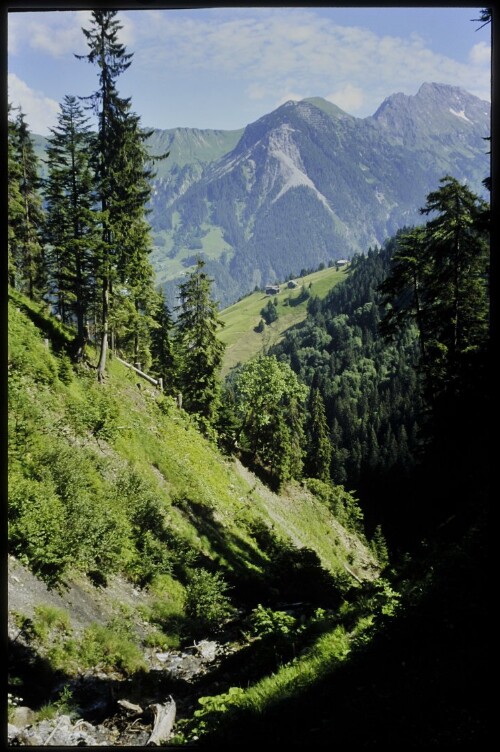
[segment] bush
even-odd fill
[[[279,638],[288,636],[295,632],[297,620],[293,616],[283,611],[275,611],[270,608],[266,608],[259,604],[252,612],[250,618],[251,627],[254,635],[260,637],[268,635]]]
[[[269,325],[278,318],[278,314],[277,309],[272,300],[269,300],[266,306],[261,309],[260,314],[265,323]]]
[[[186,615],[191,619],[194,632],[218,632],[234,610],[226,593],[229,587],[220,572],[212,573],[203,568],[193,572],[186,588]]]
[[[63,352],[58,359],[58,372],[59,380],[67,385],[71,383],[73,379],[73,370],[70,358]]]
[[[71,555],[68,551],[66,537],[67,530],[65,509],[50,480],[41,482],[12,473],[9,482],[9,549],[23,564],[27,565],[50,585],[54,585],[61,580],[70,562]]]

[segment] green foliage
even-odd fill
[[[389,554],[387,544],[380,525],[377,525],[372,538],[370,542],[370,546],[378,561],[382,568],[386,567],[389,563]]]
[[[15,119],[10,121],[8,131],[9,141],[8,145],[9,167],[8,173],[9,183],[9,269],[10,283],[17,289],[27,294],[31,300],[38,299],[46,290],[45,269],[43,261],[42,232],[44,221],[44,214],[40,192],[39,163],[35,153],[33,140],[26,122],[24,114],[21,110]]]
[[[197,700],[200,707],[194,712],[192,719],[186,720],[182,720],[177,724],[176,733],[172,739],[173,743],[177,743],[196,742],[202,736],[208,732],[217,728],[223,719],[227,718],[227,714],[240,705],[244,697],[244,690],[239,687],[230,687],[226,693],[214,696],[201,697]]]
[[[310,298],[307,319],[301,326],[288,331],[280,343],[270,350],[280,359],[287,361],[301,380],[317,391],[323,403],[331,448],[330,476],[335,484],[357,489],[364,506],[385,522],[390,510],[400,503],[397,491],[387,484],[387,474],[391,473],[395,479],[405,477],[414,466],[420,445],[421,399],[419,376],[415,370],[418,354],[418,332],[414,326],[405,326],[390,344],[380,337],[379,326],[381,318],[379,284],[386,278],[396,243],[394,239],[387,242],[382,249],[370,249],[366,255],[353,257],[347,277],[322,300]],[[308,423],[312,427],[312,410],[316,412],[316,423],[319,430],[317,407],[311,402],[308,411]],[[318,460],[312,440],[309,445],[309,462]],[[326,480],[326,461],[321,476]]]
[[[117,39],[121,27],[115,10],[96,10],[91,13],[90,27],[82,30],[88,45],[88,54],[76,56],[96,66],[99,72],[99,87],[89,98],[89,106],[97,115],[98,129],[91,143],[91,162],[94,169],[94,187],[99,210],[99,239],[93,255],[93,273],[96,281],[101,342],[97,373],[99,382],[103,382],[107,359],[108,337],[112,328],[119,347],[143,362],[149,361],[149,325],[152,321],[153,273],[148,257],[151,247],[145,213],[151,191],[149,180],[151,173],[146,164],[150,157],[144,144],[150,134],[140,129],[140,118],[131,111],[131,99],[120,97],[117,88],[117,78],[130,67],[132,56]]]
[[[73,718],[75,718],[77,711],[77,706],[73,698],[73,693],[68,685],[64,685],[57,700],[42,706],[37,712],[36,715],[38,721],[51,720],[60,715],[68,715]]]
[[[234,611],[227,593],[229,587],[220,572],[212,573],[203,568],[192,572],[190,579],[186,587],[186,598],[185,611],[187,616],[192,620],[193,630],[199,633],[216,633],[220,631],[226,621]]]
[[[97,624],[93,624],[84,630],[81,640],[79,652],[79,662],[83,667],[117,671],[124,676],[128,676],[140,670],[146,669],[146,664],[140,649],[121,629],[107,627]]]
[[[64,353],[59,357],[58,376],[59,380],[66,385],[70,384],[73,379],[74,374],[73,369],[70,358]]]
[[[307,453],[305,467],[306,474],[310,476],[324,481],[328,481],[330,477],[330,469],[332,454],[332,449],[326,417],[324,403],[318,388],[311,387],[308,406],[308,418],[306,426]]]
[[[421,363],[424,374],[428,399],[433,402],[442,395],[459,395],[477,366],[477,357],[484,348],[488,333],[488,273],[489,251],[488,234],[482,220],[487,205],[457,180],[448,176],[441,180],[441,187],[427,196],[427,202],[420,213],[434,215],[423,228],[417,228],[400,237],[389,276],[381,285],[385,304],[389,307],[382,324],[382,331],[393,333],[405,318],[413,318],[419,330]]]
[[[358,501],[351,492],[346,491],[344,487],[340,485],[336,485],[331,482],[327,482],[314,478],[309,478],[305,480],[306,487],[326,504],[328,505],[337,519],[347,527],[354,531],[359,535],[363,536],[363,525],[364,515]]]
[[[205,265],[202,260],[198,260],[196,267],[185,282],[179,288],[181,301],[176,329],[176,341],[179,353],[179,382],[183,396],[183,405],[190,412],[200,415],[210,423],[214,422],[218,411],[220,384],[218,375],[222,360],[224,346],[218,337],[216,332],[224,325],[218,316],[217,305],[211,298],[211,287],[212,281],[203,270]]]
[[[306,389],[298,380],[289,366],[280,362],[274,357],[261,356],[243,365],[237,373],[233,383],[236,414],[240,422],[239,439],[244,449],[248,451],[253,461],[269,468],[279,485],[293,477],[300,477],[302,465],[302,451],[303,417],[301,406],[306,396]]]
[[[88,122],[78,101],[75,96],[65,96],[58,117],[58,126],[52,130],[47,147],[48,175],[44,189],[47,212],[47,220],[45,228],[46,254],[50,289],[55,300],[55,310],[65,324],[74,321],[77,327],[77,339],[83,344],[85,323],[90,316],[92,301],[95,295],[93,265],[96,252],[96,239],[97,218],[93,205],[95,200],[92,171],[89,164],[92,139]]]
[[[296,618],[289,614],[283,611],[275,610],[271,608],[265,608],[260,604],[251,612],[250,619],[253,634],[258,637],[269,636],[280,638],[289,636],[296,630]]]
[[[65,509],[62,501],[58,496],[53,483],[43,482],[12,473],[9,482],[9,543],[11,552],[49,582],[53,584],[61,579],[71,560],[66,541],[67,531]]]
[[[265,307],[262,308],[260,312],[263,321],[268,325],[277,320],[278,318],[278,312],[276,306],[271,299],[270,299]]]

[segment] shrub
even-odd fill
[[[194,632],[217,632],[234,610],[226,593],[229,587],[220,572],[212,573],[203,568],[193,572],[186,588],[186,615],[191,619]]]
[[[177,725],[177,733],[173,739],[174,743],[196,742],[200,736],[202,736],[217,729],[223,719],[225,720],[228,714],[242,703],[245,694],[243,689],[238,687],[230,687],[228,692],[218,695],[198,698],[198,702],[201,707],[194,712],[192,719],[182,719]]]
[[[62,352],[58,359],[58,372],[59,380],[65,384],[70,384],[73,379],[73,370],[71,362],[69,356]]]
[[[66,544],[66,517],[63,503],[56,493],[53,484],[49,481],[41,482],[13,474],[9,480],[9,550],[52,586],[60,581],[71,559]]]
[[[265,608],[260,604],[251,612],[250,621],[254,635],[261,637],[267,635],[271,635],[275,637],[283,637],[291,635],[296,629],[297,621],[293,616],[283,611],[275,611],[270,608]]]
[[[265,323],[269,325],[278,318],[278,314],[277,309],[272,300],[269,300],[266,306],[261,309],[260,314]]]

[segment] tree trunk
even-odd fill
[[[171,696],[170,699],[165,705],[155,703],[149,707],[153,711],[155,718],[154,725],[152,733],[147,743],[148,746],[162,746],[163,742],[167,741],[171,734],[175,722],[176,712],[176,704]]]
[[[109,288],[108,290],[109,281],[107,275],[103,280],[102,303],[102,329],[100,355],[97,370],[97,377],[99,382],[102,383],[104,379],[104,374],[106,365],[106,361],[108,342],[108,330],[109,308]]]

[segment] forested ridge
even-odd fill
[[[95,10],[84,33],[90,51],[81,61],[96,66],[98,88],[86,97],[66,96],[48,143],[43,181],[25,115],[9,107],[8,209],[9,385],[9,555],[55,593],[72,587],[104,591],[115,582],[141,596],[141,605],[116,604],[113,619],[76,629],[71,614],[40,602],[26,612],[9,609],[9,719],[15,724],[14,743],[48,744],[57,728],[42,725],[62,716],[107,724],[116,745],[148,743],[153,704],[157,719],[173,697],[178,719],[161,740],[166,745],[220,746],[240,742],[319,746],[348,740],[364,748],[385,748],[389,737],[409,748],[476,743],[485,738],[487,722],[480,673],[487,663],[486,646],[472,635],[486,617],[486,536],[489,497],[492,414],[489,265],[490,206],[452,175],[445,175],[418,210],[423,222],[352,258],[343,279],[321,299],[305,286],[287,304],[307,300],[307,317],[272,347],[236,365],[222,380],[222,321],[205,262],[199,257],[178,287],[178,306],[171,311],[154,280],[148,209],[154,165],[144,145],[149,135],[118,88],[119,77],[133,62],[121,41],[117,11]],[[35,738],[21,727],[16,708],[24,698],[34,713]],[[264,332],[278,314],[277,298],[268,300],[255,331]],[[212,657],[191,661],[200,639]],[[188,676],[162,665],[192,665]]]

